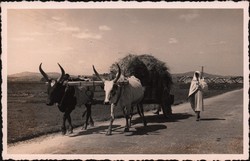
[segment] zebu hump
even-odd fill
[[[141,88],[142,86],[142,85],[139,79],[134,76],[132,76],[128,78],[129,84],[133,87],[137,88]]]
[[[136,103],[135,104],[141,101],[144,95],[144,91],[145,91],[144,87],[142,87],[140,80],[133,76],[132,76],[128,78],[129,84],[130,85],[124,88],[124,92],[122,98],[123,96],[123,101],[124,101],[131,104],[132,102],[132,104]]]

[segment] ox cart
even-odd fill
[[[151,76],[153,77],[149,77],[148,81],[145,86],[145,91],[144,95],[143,104],[158,104],[159,106],[159,110],[161,107],[164,116],[167,118],[172,114],[172,111],[171,106],[174,102],[174,95],[170,94],[170,87],[165,85],[162,79],[158,78],[156,77],[158,76]]]
[[[174,103],[174,95],[170,94],[169,92],[165,90],[166,91],[159,90],[159,88],[151,86],[146,86],[145,95],[143,100],[143,104],[156,104],[160,106],[159,109],[161,108],[163,113],[164,117],[168,118],[172,113],[171,105]]]
[[[82,116],[84,117],[86,113],[87,114],[84,128],[87,129],[88,121],[90,118],[90,123],[94,125],[91,115],[91,105],[96,104],[102,104],[103,100],[94,99],[95,87],[98,86],[104,87],[107,82],[112,83],[112,88],[109,92],[113,91],[112,96],[116,95],[115,93],[119,93],[116,97],[116,101],[111,103],[111,123],[107,134],[111,134],[111,128],[114,117],[112,109],[119,103],[123,107],[127,108],[128,107],[130,108],[133,103],[137,102],[137,109],[139,113],[143,118],[144,126],[146,126],[146,121],[144,120],[143,109],[141,104],[147,104],[151,103],[155,104],[159,104],[162,109],[165,117],[166,116],[171,113],[171,101],[168,88],[164,83],[163,79],[155,79],[155,77],[151,77],[152,79],[145,79],[150,81],[145,85],[143,79],[135,75],[134,80],[130,77],[120,81],[121,70],[118,64],[118,76],[114,80],[110,81],[106,81],[100,77],[93,67],[94,71],[96,75],[101,81],[81,80],[74,80],[66,73],[59,63],[58,65],[61,71],[61,76],[57,79],[51,78],[42,70],[42,62],[39,66],[39,70],[47,84],[47,90],[48,96],[46,104],[49,106],[56,104],[59,109],[63,114],[63,121],[61,129],[62,134],[66,134],[66,120],[69,124],[69,132],[72,133],[73,131],[73,127],[71,122],[71,118],[70,114],[75,108],[77,106],[85,105],[86,109]],[[121,92],[125,88],[128,93],[122,96],[132,96],[130,97],[123,97],[123,101],[119,101],[121,96]],[[128,113],[126,113],[126,131],[129,128],[128,123],[128,118],[133,116],[128,116]],[[110,95],[109,94],[105,97],[105,101]],[[128,110],[123,109],[125,113]],[[136,98],[138,100],[132,100]],[[143,86],[146,90],[144,91]],[[129,80],[133,82],[127,81]],[[125,105],[122,103],[126,103]]]

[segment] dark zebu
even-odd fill
[[[126,78],[127,82],[128,83],[124,84],[124,77],[121,73],[121,71],[119,65],[117,65],[118,69],[118,72],[116,78],[112,80],[111,81],[102,79],[96,70],[93,65],[93,69],[96,75],[99,79],[103,81],[104,85],[105,97],[104,103],[107,104],[111,103],[111,116],[110,125],[106,135],[111,135],[112,131],[112,125],[115,118],[114,113],[114,109],[118,107],[122,109],[124,113],[126,120],[125,132],[128,132],[131,125],[131,120],[133,113],[133,106],[137,106],[138,113],[139,113],[142,118],[145,127],[146,125],[146,121],[144,117],[143,108],[141,101],[142,101],[144,94],[144,87],[142,87],[140,80],[133,76]]]
[[[93,98],[93,92],[89,91],[85,88],[80,89],[76,87],[66,85],[68,84],[63,82],[68,80],[64,80],[65,76],[65,72],[64,70],[58,62],[61,71],[61,75],[57,80],[55,79],[49,78],[47,74],[43,71],[42,66],[42,62],[39,67],[39,70],[42,75],[47,82],[47,90],[48,96],[46,105],[51,106],[55,104],[57,104],[58,107],[60,111],[64,113],[63,118],[63,122],[61,130],[62,130],[62,134],[66,134],[66,125],[65,127],[66,119],[68,122],[70,127],[69,132],[70,133],[74,132],[73,131],[73,127],[71,122],[71,118],[70,113],[74,110],[76,105],[78,105],[85,104],[86,108],[87,108],[82,117],[84,117],[86,113],[87,113],[85,125],[85,129],[87,129],[88,122],[89,118],[92,125],[94,124],[93,120],[91,116],[91,102]]]

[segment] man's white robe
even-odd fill
[[[194,74],[193,79],[192,79],[190,87],[189,92],[188,98],[192,108],[195,112],[198,111],[204,111],[204,106],[203,95],[203,91],[206,90],[207,90],[207,83],[203,80],[205,79],[201,79],[200,76],[201,76],[199,71],[196,71]],[[199,75],[198,79],[196,78],[195,73],[198,73]]]

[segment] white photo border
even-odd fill
[[[248,120],[249,116],[248,105],[249,97],[248,93],[249,87],[249,55],[248,57],[249,52],[248,45],[249,45],[248,38],[249,35],[248,30],[249,16],[248,9],[249,5],[246,0],[245,2],[5,2],[1,3],[2,13],[2,54],[1,58],[3,67],[2,68],[2,103],[3,131],[3,150],[2,155],[3,159],[85,159],[83,160],[89,159],[104,160],[102,159],[121,160],[139,160],[152,159],[156,160],[161,159],[165,160],[168,159],[174,159],[181,160],[192,159],[221,160],[244,159],[248,159],[249,147],[249,137],[248,139],[249,129]],[[174,9],[190,9],[188,8],[197,9],[240,9],[244,10],[244,79],[244,121],[244,137],[243,154],[182,154],[170,154],[142,155],[122,154],[108,155],[110,154],[100,155],[72,155],[68,154],[64,155],[52,154],[48,155],[24,154],[26,155],[14,154],[7,154],[7,110],[6,112],[7,105],[7,38],[7,13],[8,9],[75,9],[79,9],[96,8],[96,9],[103,8],[107,9],[114,8],[135,8],[139,9],[144,8],[151,8]]]

